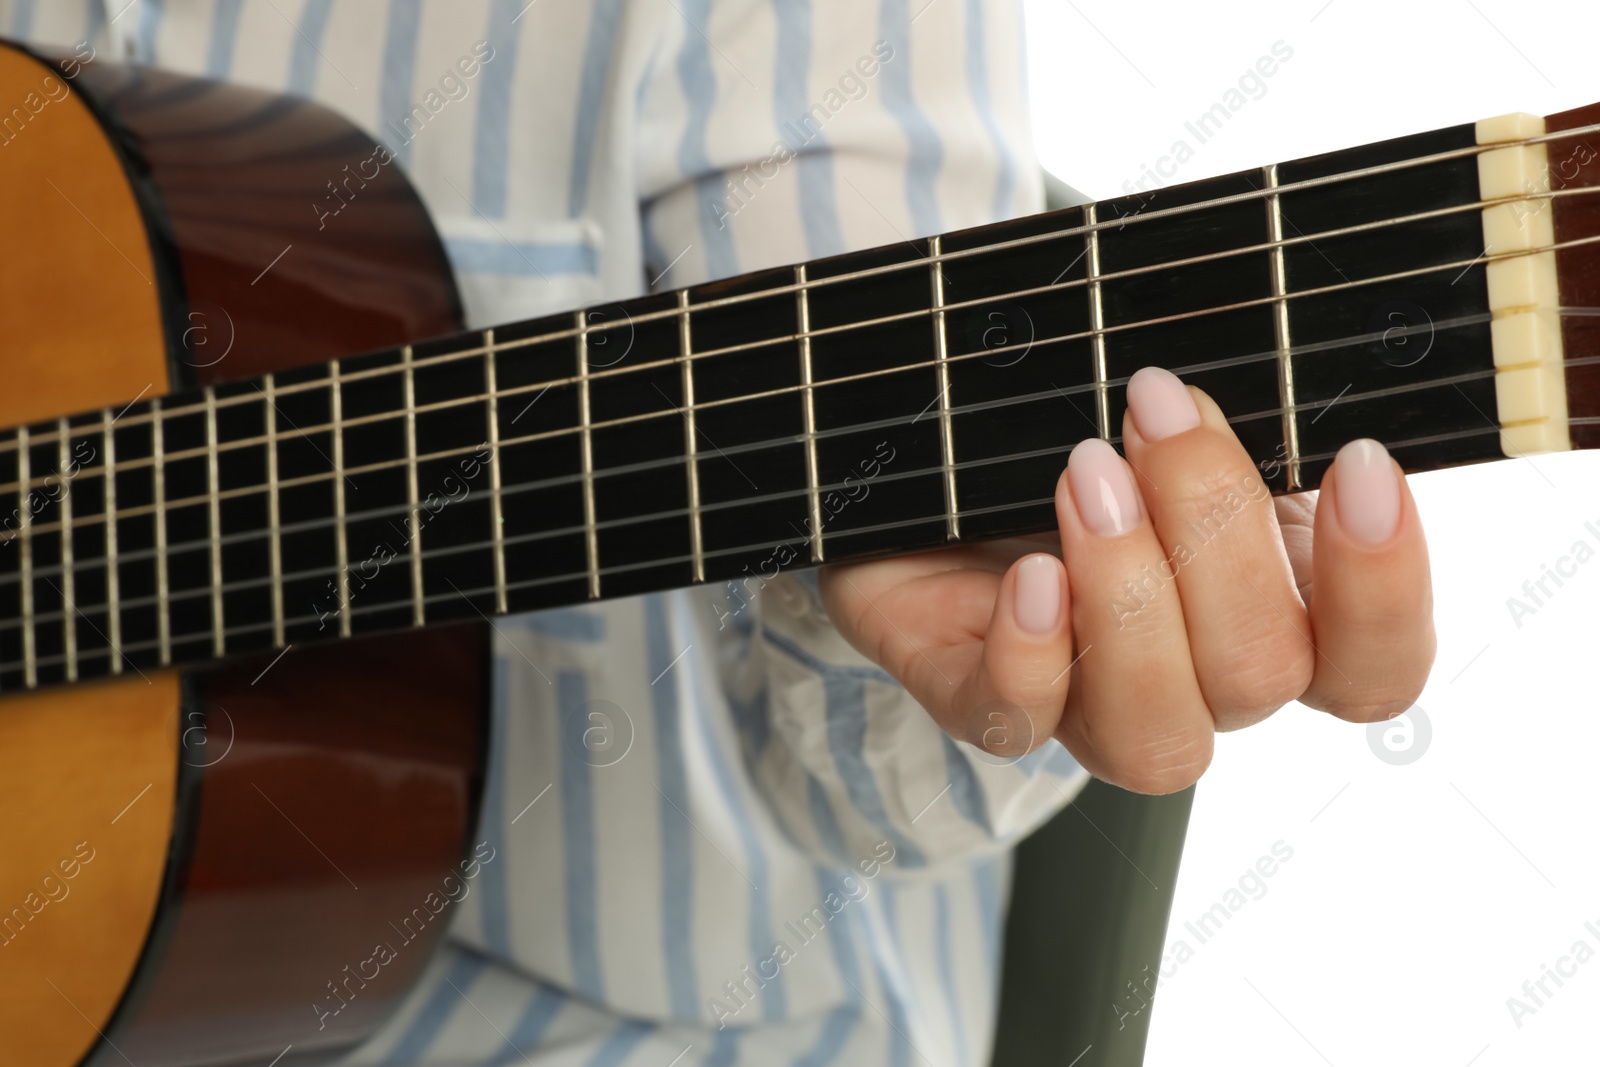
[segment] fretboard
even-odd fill
[[[1051,494],[1070,447],[1089,435],[1119,441],[1126,379],[1141,365],[1168,366],[1221,403],[1273,493],[1315,487],[1341,443],[1375,436],[1411,471],[1500,457],[1474,127],[1464,126],[1237,174],[170,396],[17,430],[0,447],[0,488],[17,502],[0,535],[0,691],[151,669],[330,638],[537,609],[704,583],[728,583],[742,600],[782,570],[1054,528]]]

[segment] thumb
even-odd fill
[[[1036,553],[1015,561],[1003,577],[978,664],[960,684],[947,713],[951,721],[940,723],[951,735],[999,756],[1020,756],[1036,748],[1053,735],[1065,709],[1073,647],[1068,577],[1062,562],[1048,553]]]

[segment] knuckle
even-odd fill
[[[1142,574],[1135,580],[1126,581],[1121,589],[1113,591],[1107,599],[1106,609],[1119,639],[1135,645],[1151,640],[1165,644],[1175,623],[1181,624],[1181,608],[1175,584],[1170,581],[1158,581]],[[1074,629],[1090,634],[1097,629],[1094,620],[1079,615],[1074,618]]]
[[[1034,713],[1013,702],[1004,699],[983,704],[968,716],[962,739],[993,756],[1004,758],[1018,758],[1035,750],[1052,736],[1054,723],[1042,725],[1035,720],[1043,717],[1036,708]]]
[[[1108,779],[1114,784],[1133,792],[1149,795],[1162,795],[1180,791],[1196,783],[1209,765],[1213,754],[1213,735],[1209,729],[1173,731],[1151,739],[1132,751],[1118,754],[1116,758],[1107,760],[1109,770]]]
[[[1187,481],[1162,493],[1176,514],[1185,518],[1198,530],[1219,533],[1235,518],[1267,497],[1263,494],[1257,498],[1247,495],[1248,478],[1241,478],[1240,473],[1229,467],[1218,466],[1195,471]]]
[[[1311,685],[1315,672],[1315,652],[1306,639],[1286,626],[1261,626],[1254,635],[1232,642],[1212,661],[1199,663],[1201,687],[1208,705],[1219,715],[1268,713],[1300,697]]]

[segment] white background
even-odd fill
[[[1394,767],[1375,756],[1365,730],[1291,704],[1261,726],[1220,738],[1214,764],[1200,784],[1166,945],[1187,941],[1195,956],[1162,980],[1154,1005],[1148,1064],[1442,1065],[1600,1062],[1600,955],[1582,966],[1517,1026],[1506,1001],[1581,940],[1600,954],[1600,872],[1593,831],[1600,808],[1600,557],[1589,562],[1518,628],[1506,601],[1581,540],[1600,551],[1600,454],[1561,454],[1412,477],[1432,549],[1440,653],[1421,704],[1432,725],[1432,740],[1413,764]],[[1133,4],[1103,0],[1028,0],[1030,73],[1038,151],[1047,168],[1092,198],[1111,198],[1187,133],[1183,124],[1206,111],[1279,39],[1294,52],[1253,99],[1170,180],[1178,182],[1518,110],[1544,114],[1600,100],[1600,5],[1500,0],[1331,0]],[[1294,855],[1203,945],[1187,929],[1281,839]]]

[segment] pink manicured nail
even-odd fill
[[[1101,536],[1114,536],[1132,529],[1140,519],[1139,498],[1123,461],[1109,443],[1099,438],[1089,438],[1076,445],[1069,456],[1068,475],[1071,491],[1083,523],[1092,532]]]
[[[1335,460],[1336,510],[1340,524],[1347,533],[1357,540],[1369,544],[1381,543],[1393,535],[1400,516],[1400,486],[1389,455],[1380,442],[1370,439],[1356,439],[1339,449]]]
[[[1158,367],[1146,367],[1139,370],[1130,378],[1127,388],[1127,403],[1139,433],[1146,441],[1158,441],[1200,425],[1200,415],[1192,397],[1181,381],[1169,371]]]
[[[1017,623],[1025,631],[1036,634],[1045,634],[1054,630],[1059,620],[1061,599],[1060,580],[1055,559],[1047,555],[1036,555],[1023,560],[1017,571],[1014,612]]]

